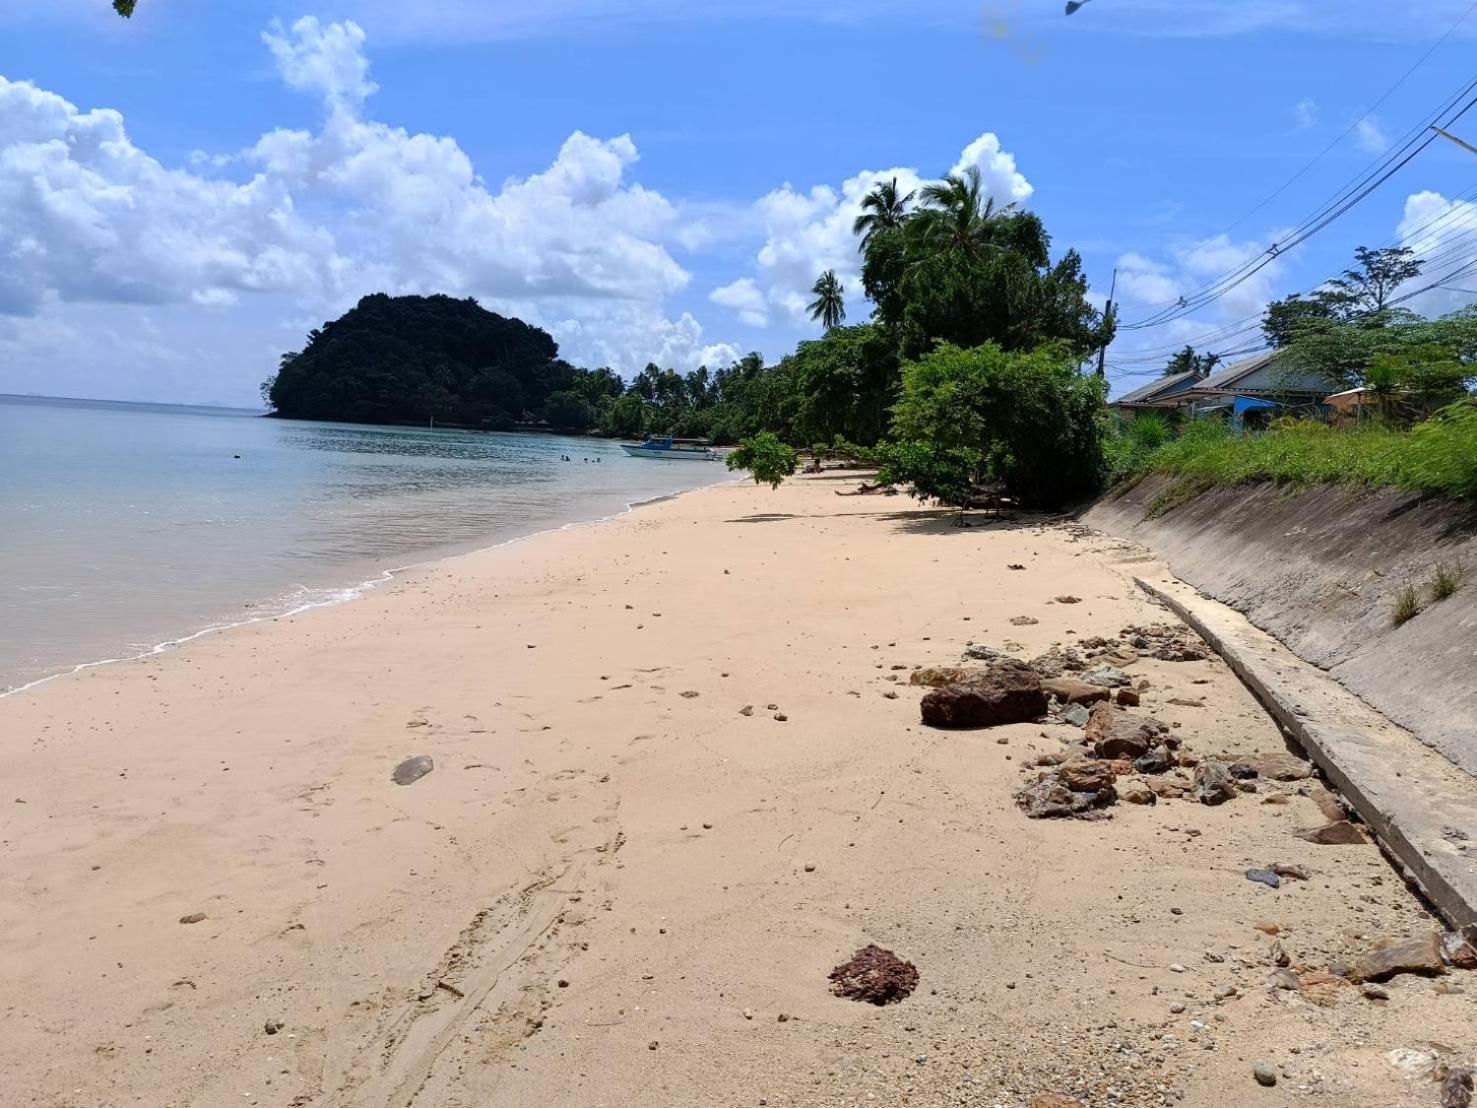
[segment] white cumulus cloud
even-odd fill
[[[768,324],[768,301],[752,277],[742,277],[729,284],[713,290],[709,297],[712,302],[733,310],[742,322],[755,327],[762,327]]]
[[[806,319],[807,296],[819,273],[834,269],[842,283],[849,303],[861,305],[859,242],[851,230],[863,199],[878,182],[896,178],[901,193],[917,190],[931,178],[915,167],[896,167],[882,170],[864,170],[835,185],[821,184],[801,192],[788,182],[757,200],[752,213],[763,228],[764,240],[755,257],[755,274],[713,291],[709,299],[734,311],[742,321],[750,323],[776,315],[798,324]],[[993,133],[984,133],[967,145],[949,172],[960,173],[971,167],[979,169],[986,194],[1000,205],[1025,202],[1035,191]]]
[[[1371,115],[1360,119],[1355,127],[1355,140],[1360,148],[1371,154],[1382,154],[1389,148],[1390,141],[1377,118]]]
[[[182,304],[226,315],[252,297],[275,297],[283,316],[339,312],[365,292],[443,292],[475,296],[501,311],[520,307],[531,321],[578,322],[565,355],[633,371],[650,359],[684,363],[727,356],[729,347],[704,339],[701,324],[688,313],[669,320],[663,308],[691,279],[667,245],[693,241],[694,232],[665,197],[629,179],[640,153],[629,135],[602,138],[574,131],[546,168],[489,189],[455,138],[405,130],[369,117],[366,104],[374,92],[360,26],[305,17],[288,28],[275,22],[262,36],[286,85],[321,99],[322,123],[314,130],[272,129],[243,152],[196,152],[186,168],[169,168],[133,144],[116,110],[81,110],[54,92],[0,77],[0,280],[0,315],[30,316],[76,304]]]

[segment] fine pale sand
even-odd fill
[[[857,479],[825,475],[779,489],[723,485],[604,522],[437,564],[356,602],[204,638],[163,656],[84,672],[0,701],[0,999],[4,1104],[56,1106],[464,1106],[1017,1105],[1054,1090],[1098,1104],[1284,1105],[1317,1093],[1336,1106],[1434,1105],[1436,1088],[1387,1061],[1395,1048],[1468,1047],[1476,991],[1440,996],[1427,981],[1402,976],[1379,1003],[1336,981],[1306,995],[1267,990],[1272,940],[1253,924],[1276,923],[1295,968],[1319,968],[1432,922],[1373,846],[1311,846],[1292,831],[1324,821],[1312,797],[1280,784],[1213,809],[1185,801],[1116,806],[1111,822],[1028,822],[1011,802],[1037,752],[1062,749],[1063,723],[941,733],[921,726],[908,666],[957,662],[966,642],[1019,643],[1023,653],[1168,617],[1135,591],[1122,568],[1132,551],[1065,523],[1026,518],[962,530],[904,497],[838,497]],[[1138,663],[1145,704],[1199,753],[1241,756],[1283,748],[1275,728],[1219,661]],[[879,1009],[830,995],[829,969],[872,940],[917,963],[921,984],[904,1003]],[[1243,872],[1272,862],[1304,865],[1313,877],[1272,891]],[[436,769],[407,787],[390,781],[396,764],[429,754]],[[1258,1058],[1282,1071],[1275,1089],[1252,1081]]]

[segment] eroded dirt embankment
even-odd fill
[[[1108,495],[1087,513],[1084,522],[1107,533],[1142,543],[1166,561],[1174,575],[1243,613],[1306,660],[1327,670],[1349,689],[1472,774],[1477,770],[1477,510],[1400,491],[1321,486],[1296,490],[1265,484],[1212,489],[1151,519],[1148,510],[1174,480],[1155,475],[1119,495]],[[1432,582],[1439,565],[1463,572],[1460,587],[1443,599],[1434,599]],[[1418,614],[1397,626],[1394,615],[1398,595],[1405,586],[1413,587],[1422,606]]]

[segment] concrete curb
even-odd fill
[[[1237,612],[1167,575],[1153,580],[1135,576],[1135,584],[1175,612],[1216,650],[1285,730],[1308,754],[1377,838],[1382,848],[1403,867],[1407,876],[1455,929],[1477,924],[1477,780],[1369,707],[1320,669],[1304,661]]]

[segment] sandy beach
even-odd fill
[[[1060,750],[1075,728],[1054,722],[943,732],[921,725],[914,666],[957,663],[967,642],[988,643],[1022,655],[1171,618],[1132,587],[1135,550],[1063,521],[1025,516],[966,529],[904,497],[839,497],[857,478],[830,474],[782,486],[722,485],[593,524],[438,563],[353,602],[209,636],[163,655],[81,672],[0,701],[0,988],[6,1104],[45,1106],[607,1106],[1026,1105],[1039,1094],[1072,1094],[1088,1105],[1286,1105],[1308,1100],[1356,1108],[1437,1104],[1435,1086],[1390,1064],[1391,1050],[1467,1044],[1477,998],[1402,976],[1379,1001],[1337,978],[1292,992],[1267,988],[1279,942],[1295,969],[1314,974],[1377,940],[1434,926],[1374,845],[1314,846],[1293,831],[1325,822],[1310,782],[1269,783],[1218,808],[1181,800],[1115,805],[1107,822],[1027,820],[1012,800],[1040,753]],[[1195,751],[1241,759],[1285,749],[1277,729],[1220,660],[1135,662],[1144,705]],[[827,972],[871,941],[916,963],[921,981],[907,1001],[880,1008],[831,996]],[[1274,862],[1308,870],[1274,890],[1243,874]],[[430,755],[436,768],[409,786],[391,782],[397,763]],[[1281,1075],[1270,1089],[1251,1076],[1263,1058]]]

